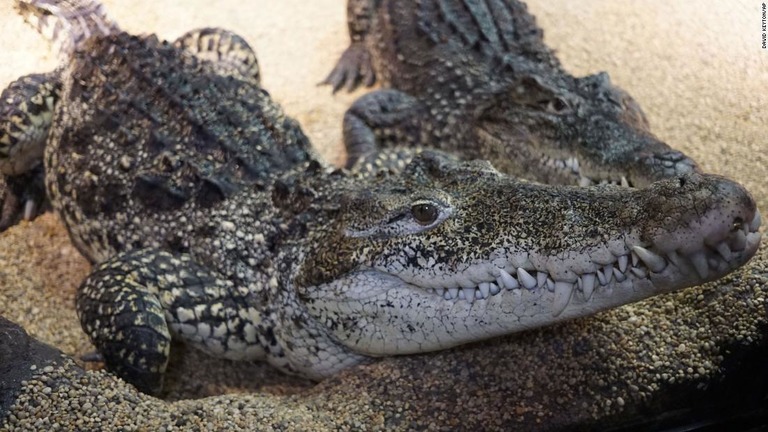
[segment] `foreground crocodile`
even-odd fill
[[[749,194],[739,185],[721,177],[689,173],[635,191],[611,186],[583,188],[529,184],[501,174],[484,162],[459,162],[439,152],[422,152],[398,175],[332,170],[317,160],[297,123],[286,117],[253,80],[222,76],[215,67],[153,37],[137,37],[95,24],[106,22],[92,1],[21,1],[21,12],[77,27],[84,24],[93,36],[81,42],[57,78],[62,87],[45,150],[47,190],[76,247],[97,266],[81,287],[76,305],[84,328],[103,355],[109,368],[144,391],[159,392],[173,336],[215,355],[242,360],[264,359],[283,370],[318,379],[379,356],[425,352],[549,324],[714,279],[745,263],[758,249],[760,217]]]
[[[543,42],[543,33],[524,4],[516,0],[477,2],[466,0],[348,0],[348,19],[351,44],[325,81],[337,90],[344,86],[351,89],[360,84],[372,85],[377,79],[386,89],[368,94],[357,100],[345,115],[344,134],[350,164],[377,164],[378,148],[398,146],[442,148],[466,157],[489,160],[502,172],[552,184],[576,184],[611,183],[640,187],[660,178],[698,170],[694,161],[652,136],[644,112],[630,95],[612,84],[606,72],[577,79],[564,71],[555,55]]]

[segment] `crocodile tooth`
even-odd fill
[[[609,283],[610,283],[612,279],[613,273],[614,270],[613,265],[609,264],[603,267],[603,273],[608,284]]]
[[[505,284],[501,277],[502,276],[500,276],[496,278],[496,284],[502,288],[502,289],[505,288]]]
[[[597,276],[600,284],[603,285],[607,285],[608,283],[608,281],[604,274],[602,270],[597,270],[596,273]]]
[[[536,278],[537,280],[537,286],[541,288],[542,287],[546,284],[548,276],[548,274],[544,272],[537,272]]]
[[[482,292],[478,289],[477,288],[474,292],[474,299],[477,300],[481,300],[486,298],[485,296],[484,298]]]
[[[489,283],[489,291],[491,296],[498,294],[501,290],[500,286],[495,283]]]
[[[488,298],[490,294],[490,284],[486,282],[484,282],[479,284],[479,291],[483,299]]]
[[[709,269],[705,253],[703,251],[699,251],[689,256],[688,257],[692,263],[695,269],[698,274],[702,279],[706,279],[708,277]]]
[[[527,269],[530,268],[535,268],[531,262],[527,253],[517,255],[513,255],[510,259],[511,264],[514,269],[519,268]]]
[[[472,288],[464,288],[460,294],[463,292],[465,299],[469,301],[470,302],[474,301],[475,297],[475,289],[474,287]]]
[[[444,297],[448,300],[455,299],[458,297],[459,293],[459,289],[457,288],[451,288],[447,290],[446,295],[448,297]]]
[[[584,187],[593,185],[595,183],[590,179],[586,177],[582,176],[580,177],[579,186]]]
[[[552,306],[552,314],[556,317],[561,314],[570,302],[574,287],[573,283],[560,281],[554,282],[554,298]]]
[[[458,293],[458,299],[461,300],[466,300],[466,297],[464,289],[460,289]],[[472,298],[474,298],[474,295],[472,295]]]
[[[630,253],[632,265],[633,267],[637,267],[640,260],[637,254],[633,249]]]
[[[445,293],[445,288],[437,288],[434,290],[436,294],[442,297],[444,297]]]
[[[630,270],[635,276],[641,279],[643,279],[647,277],[647,273],[645,269],[638,267],[632,267]]]
[[[34,216],[37,212],[35,201],[31,199],[29,199],[25,202],[23,216],[24,220],[31,221]]]
[[[749,230],[753,232],[757,231],[759,228],[761,224],[761,214],[759,210],[757,210],[753,219],[750,223],[749,226]]]
[[[743,231],[739,230],[733,235],[732,240],[732,248],[738,251],[745,249],[747,243],[746,240],[746,235]]]
[[[624,187],[630,187],[628,181],[625,176],[622,176],[620,182],[621,186]]]
[[[716,246],[716,250],[725,261],[730,262],[732,258],[732,254],[731,250],[728,245],[724,242],[721,242]]]
[[[591,299],[596,283],[595,273],[587,273],[582,275],[579,279],[582,283],[582,288],[584,296],[587,301]]]
[[[553,292],[555,288],[555,283],[551,278],[547,278],[546,280],[546,284],[548,291]]]
[[[517,268],[517,275],[520,282],[526,289],[531,290],[537,287],[537,280],[530,275],[526,270],[522,268]]]
[[[671,262],[677,267],[681,269],[685,269],[688,267],[683,265],[682,258],[676,251],[670,251],[672,252],[667,253],[667,255],[670,261]]]
[[[667,264],[665,260],[660,256],[640,246],[633,246],[632,250],[645,265],[653,272],[658,273],[664,270]]]
[[[503,287],[507,289],[515,289],[520,287],[518,281],[507,272],[501,268],[499,277],[497,280],[499,287]]]
[[[618,259],[619,269],[621,273],[625,273],[626,272],[629,259],[627,255],[622,255],[618,257]]]
[[[576,157],[571,157],[567,159],[566,164],[574,173],[579,173],[580,171],[580,166],[579,161]]]
[[[625,274],[620,271],[619,269],[614,267],[613,270],[613,274],[617,282],[623,282],[627,278]]]

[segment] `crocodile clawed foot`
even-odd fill
[[[0,177],[0,233],[23,220],[31,221],[44,212],[50,209],[50,204],[45,193],[42,167],[38,167],[27,173],[17,176]]]
[[[361,84],[368,88],[376,82],[376,75],[371,62],[371,55],[362,44],[357,42],[351,44],[342,55],[336,66],[329,74],[319,85],[330,85],[334,94],[344,87],[350,92],[354,90]]]
[[[79,357],[81,361],[88,363],[100,363],[105,362],[104,356],[100,352],[96,351],[91,351],[83,354]]]
[[[19,210],[20,206],[18,198],[13,194],[4,178],[0,178],[0,231],[3,231],[18,222],[19,218]]]

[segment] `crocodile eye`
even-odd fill
[[[413,216],[419,224],[424,225],[429,225],[433,223],[438,217],[439,213],[438,209],[435,205],[426,203],[421,203],[415,204],[411,207],[411,212]]]
[[[568,104],[563,98],[556,97],[548,102],[547,106],[547,110],[553,113],[559,114],[563,112],[569,108]]]
[[[559,115],[567,112],[570,108],[570,104],[564,98],[558,97],[553,97],[540,100],[537,103],[539,109],[546,112],[550,114],[555,114]]]

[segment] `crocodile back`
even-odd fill
[[[314,158],[309,142],[295,121],[286,116],[263,89],[254,84],[219,75],[209,70],[209,65],[154,37],[138,37],[121,33],[102,38],[94,38],[79,51],[62,73],[63,88],[61,101],[46,150],[47,188],[80,251],[93,261],[101,261],[119,250],[155,246],[175,250],[174,242],[184,243],[185,233],[169,233],[158,227],[158,235],[146,235],[151,226],[167,226],[168,222],[216,207],[243,189],[266,190],[274,175]],[[196,222],[191,220],[185,226],[194,231]]]
[[[368,43],[376,47],[372,52],[380,51],[381,55],[373,55],[374,65],[384,86],[397,88],[417,96],[424,87],[423,70],[446,72],[453,70],[470,70],[506,63],[508,58],[527,59],[533,63],[559,68],[560,64],[554,54],[543,42],[543,32],[523,3],[513,0],[492,0],[485,2],[477,2],[470,0],[430,0],[417,2],[414,6],[411,0],[391,0],[380,2],[378,7],[383,9],[375,13]],[[443,64],[444,58],[454,62],[464,62],[466,67],[455,67]]]

